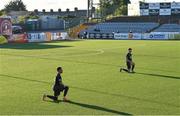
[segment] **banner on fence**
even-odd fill
[[[28,41],[31,42],[42,42],[46,41],[46,34],[44,33],[29,33],[28,36]]]
[[[51,41],[51,33],[50,32],[46,32],[45,34],[46,36],[45,40],[46,38],[46,41]]]
[[[141,34],[139,33],[114,33],[114,39],[141,39]]]
[[[52,32],[54,33],[50,32],[43,32],[41,33],[30,33],[28,34],[28,38],[29,42],[39,42],[50,41],[59,40],[63,40],[68,39],[68,35],[67,32]]]
[[[148,34],[144,34],[142,35],[142,39],[147,39],[158,40],[162,40],[165,39],[163,40],[169,39],[169,34],[167,33],[146,33]]]
[[[180,2],[172,2],[171,5],[171,9],[180,9]]]
[[[128,33],[114,33],[114,39],[128,39],[129,36]]]
[[[88,38],[93,39],[114,39],[114,34],[112,33],[89,33],[88,36]]]
[[[66,32],[62,32],[60,36],[62,40],[69,39],[68,33]]]
[[[27,43],[28,42],[27,35],[28,34],[13,34],[12,37],[11,35],[9,39],[8,37],[8,42],[13,43]]]
[[[149,9],[160,9],[160,3],[149,3]]]
[[[61,33],[59,32],[57,33],[51,33],[51,40],[61,40],[62,38],[61,37]]]

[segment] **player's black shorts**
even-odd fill
[[[59,84],[61,85],[54,85],[53,89],[54,93],[54,96],[59,96],[61,91],[63,91],[65,87],[63,84]]]
[[[130,62],[126,62],[127,66],[127,69],[130,70],[131,68],[131,63]]]

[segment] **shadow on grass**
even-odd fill
[[[27,81],[40,83],[47,84],[52,84],[52,83],[38,80],[31,79],[20,77],[12,76],[1,74],[0,75],[1,76],[11,78],[19,80],[22,80]]]
[[[162,104],[168,106],[170,106],[178,108],[180,107],[179,105],[172,104],[170,103],[166,103],[158,101],[151,100],[147,99],[141,98],[130,96],[125,95],[116,93],[112,93],[100,91],[91,89],[82,88],[80,87],[70,86],[70,88],[76,89],[80,91],[89,92],[96,93],[104,95],[107,95],[115,97],[120,97],[124,98],[138,101],[142,101],[151,103]],[[16,79],[21,80],[33,82],[45,84],[54,84],[52,83],[39,80],[29,79],[28,79],[20,77],[11,76],[2,74],[0,74],[0,76]]]
[[[97,110],[107,112],[116,114],[121,115],[133,115],[128,113],[127,113],[114,110],[102,107],[95,105],[88,104],[71,101],[68,101],[67,103],[75,105],[86,108]]]
[[[62,102],[67,103],[79,106],[85,108],[97,110],[106,112],[111,113],[117,114],[120,115],[133,115],[128,113],[127,113],[114,110],[99,106],[90,104],[81,103],[73,101],[69,101],[65,102],[62,100],[55,101],[45,100],[47,102],[56,103],[56,104],[60,103],[64,103]]]
[[[148,76],[152,76],[156,77],[165,78],[176,79],[180,79],[180,77],[176,76],[171,76],[165,75],[157,74],[143,73],[138,72],[135,74],[139,74]]]
[[[21,44],[15,43],[9,43],[11,44],[6,44],[0,45],[0,49],[17,49],[26,50],[30,50],[45,49],[60,48],[69,47],[73,47],[71,46],[56,45],[50,45],[42,43],[25,43]]]
[[[58,104],[65,101],[61,100],[53,101],[49,99],[48,101],[47,99],[42,101],[53,103]]]
[[[71,39],[67,40],[62,40],[58,41],[60,40],[55,41],[51,41],[47,43],[56,43],[69,42],[76,42],[85,41],[87,40],[79,39]]]

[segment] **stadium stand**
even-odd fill
[[[169,32],[165,34],[176,32],[174,33],[178,32],[179,34],[180,27],[179,29],[180,21],[180,16],[178,15],[175,15],[171,16],[129,16],[113,17],[112,19],[108,19],[103,23],[101,23],[89,26],[87,29],[83,30],[81,30],[79,34],[80,36],[80,38],[103,38],[104,35],[104,38],[112,39],[113,34],[116,33],[131,33],[129,32],[135,33],[139,33],[141,34],[155,32]]]
[[[114,17],[111,19],[106,20],[106,22],[156,22],[161,24],[168,23],[180,23],[180,15],[175,15],[177,16],[128,16]]]
[[[158,26],[160,25],[158,23],[150,22],[135,22],[137,23],[131,22],[107,22],[105,23],[101,23],[94,26],[89,27],[86,31],[88,33],[111,33],[116,32],[123,33],[127,33],[131,32],[136,33],[144,33],[149,31]]]
[[[180,24],[164,24],[162,25],[158,28],[153,31],[154,32],[180,32]]]

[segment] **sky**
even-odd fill
[[[43,10],[41,9],[46,9],[46,11],[51,10],[49,9],[54,9],[54,11],[57,11],[60,7],[62,10],[66,10],[68,7],[70,10],[74,10],[74,7],[78,7],[78,9],[87,9],[87,0],[22,0],[26,5],[28,10],[31,11],[35,10],[33,9]],[[177,1],[175,2],[180,2],[180,0],[144,0],[147,2],[164,2],[164,1],[168,2]],[[12,0],[0,0],[0,9],[3,9],[5,4],[6,5],[10,1]],[[138,2],[140,0],[131,0],[132,3]],[[94,0],[94,2],[98,2],[100,0]]]

